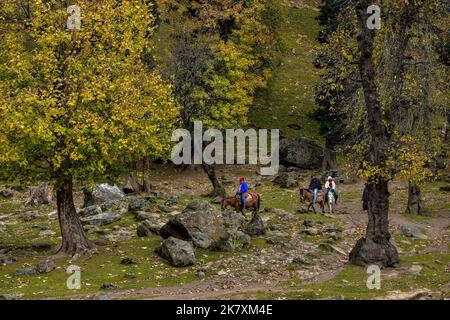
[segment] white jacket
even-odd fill
[[[325,184],[325,189],[329,189],[328,188],[332,189],[336,189],[336,185],[334,181],[331,182],[331,188],[330,186],[330,182],[327,180]]]

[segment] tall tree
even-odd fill
[[[181,109],[181,116],[185,129],[192,130],[194,121],[203,121],[203,127],[221,129],[246,126],[248,109],[252,105],[255,88],[264,86],[269,75],[270,49],[272,38],[269,28],[263,23],[264,0],[214,1],[201,0],[191,1],[181,0],[176,2],[170,1],[161,1],[162,14],[171,27],[171,49],[168,69],[173,85],[175,98]],[[214,165],[202,164],[213,186],[212,196],[224,196],[225,192],[216,176]]]
[[[177,115],[169,86],[164,83],[156,70],[150,71],[145,66],[142,55],[152,48],[148,36],[153,31],[151,9],[145,2],[138,0],[119,2],[112,0],[97,2],[82,0],[77,1],[82,17],[80,29],[68,30],[66,3],[56,0],[21,2],[9,0],[1,3],[0,35],[2,42],[0,69],[0,167],[2,177],[9,177],[13,179],[53,181],[56,189],[58,214],[62,237],[60,252],[75,255],[88,251],[94,247],[85,235],[74,206],[73,195],[73,181],[92,181],[106,175],[110,178],[118,174],[122,163],[141,158],[146,154],[163,154],[170,138],[170,130]]]
[[[389,222],[388,218],[389,202],[388,179],[385,175],[385,167],[388,156],[388,134],[383,119],[383,114],[376,82],[376,75],[373,57],[375,46],[375,31],[367,28],[367,8],[373,3],[369,0],[360,0],[355,7],[359,27],[358,46],[360,53],[359,68],[364,96],[365,106],[367,110],[368,122],[371,132],[370,154],[372,158],[372,166],[376,169],[370,177],[367,185],[368,189],[368,224],[365,236],[358,240],[349,257],[352,262],[362,265],[373,264],[384,266],[392,266],[399,261],[397,250],[390,241]]]

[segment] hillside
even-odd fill
[[[314,86],[318,79],[317,71],[312,64],[317,44],[316,38],[320,28],[316,20],[317,10],[305,4],[314,4],[314,1],[287,1],[274,4],[279,11],[280,19],[276,32],[278,37],[281,41],[281,47],[277,52],[272,77],[268,84],[268,88],[260,91],[255,100],[255,105],[250,114],[250,123],[259,128],[279,128],[283,136],[302,136],[311,138],[320,142],[319,128],[317,123],[309,118],[308,114],[315,108],[314,95]]]

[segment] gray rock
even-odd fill
[[[168,200],[163,203],[167,206],[173,206],[179,203],[179,200],[177,196],[175,195],[171,195],[173,196],[170,196]]]
[[[236,239],[237,241],[242,243],[243,247],[246,248],[250,246],[251,240],[250,236],[241,231],[237,231],[236,235]]]
[[[0,265],[7,265],[18,261],[17,260],[15,257],[8,255],[0,255]]]
[[[28,267],[24,267],[26,268],[17,269],[14,274],[16,276],[31,275],[35,275],[37,272],[35,268]]]
[[[331,224],[329,225],[328,225],[322,228],[321,232],[324,233],[326,233],[341,232],[342,230],[343,229],[335,225]]]
[[[316,221],[308,220],[304,220],[303,225],[309,228],[316,226],[317,222]]]
[[[169,237],[163,241],[161,248],[158,250],[158,254],[165,259],[174,266],[179,267],[187,266],[195,264],[195,257],[194,250],[193,246],[191,242],[186,241],[172,237]]]
[[[48,259],[40,261],[37,265],[36,268],[37,273],[43,274],[44,273],[48,273],[55,269],[55,265],[53,261],[54,260]]]
[[[210,248],[211,251],[228,252],[233,252],[235,248],[234,245],[234,244],[230,236],[231,235],[225,235],[216,240],[214,242]]]
[[[165,213],[169,213],[175,210],[176,208],[171,207],[164,205],[158,205],[158,209]]]
[[[135,216],[138,221],[150,220],[154,221],[158,219],[159,217],[159,215],[155,213],[151,213],[142,211],[138,211]]]
[[[173,237],[188,241],[193,241],[194,245],[201,248],[206,249],[213,245],[214,241],[227,234],[227,232],[221,220],[215,212],[213,207],[208,202],[196,199],[187,205],[183,212],[172,217],[160,230],[160,235],[164,238]]]
[[[144,198],[135,198],[131,200],[128,206],[128,211],[131,212],[135,212],[148,210],[151,207],[156,203],[155,199],[151,197],[148,197]]]
[[[161,228],[161,225],[155,224],[148,220],[146,220],[142,222],[137,226],[137,235],[140,237],[148,237],[156,235],[159,235],[159,232]]]
[[[41,217],[41,214],[37,211],[29,211],[21,214],[21,218],[25,221],[31,221],[37,219]]]
[[[22,293],[10,293],[8,294],[0,294],[0,300],[21,300],[23,298],[24,294]]]
[[[91,216],[99,214],[103,213],[102,212],[101,208],[99,206],[93,205],[79,210],[79,215],[83,217],[87,216]]]
[[[191,237],[191,239],[197,248],[198,247],[204,249],[210,249],[214,245],[215,239],[206,233],[194,231],[190,233]]]
[[[313,169],[320,168],[322,164],[323,156],[323,151],[321,147],[313,141],[305,138],[285,138],[280,140],[280,159],[281,163],[297,167],[304,169]]]
[[[126,201],[122,200],[110,200],[103,202],[100,206],[101,210],[105,212],[106,211],[121,211],[122,213],[126,213],[127,211],[127,205]]]
[[[298,186],[297,177],[297,173],[281,172],[272,180],[273,183],[278,185],[283,188],[291,188],[296,187]]]
[[[96,202],[100,202],[100,203],[113,200],[121,200],[125,199],[125,195],[123,191],[117,186],[115,185],[111,185],[104,183],[102,184],[97,184],[96,188],[93,193]]]
[[[85,217],[81,217],[80,219],[83,224],[86,224],[94,226],[102,226],[110,224],[121,219],[123,212],[102,212],[101,214]]]
[[[284,242],[283,238],[282,238],[278,236],[271,236],[267,238],[266,237],[266,242],[269,244],[274,245],[278,245],[283,243]]]
[[[310,227],[312,228],[308,228],[301,231],[301,233],[302,233],[312,236],[316,236],[320,234],[320,233],[316,228]]]
[[[113,300],[112,296],[108,293],[106,292],[98,292],[91,296],[91,300]]]
[[[249,224],[244,228],[244,232],[251,236],[255,236],[264,235],[266,232],[266,227],[263,221],[259,215],[254,215],[251,220]]]
[[[400,226],[400,230],[402,234],[408,237],[412,237],[420,239],[427,239],[428,237],[422,233],[422,231],[418,228],[414,226],[404,224]]]
[[[310,265],[313,264],[309,261],[301,257],[295,257],[292,261],[292,263],[300,265]]]
[[[120,287],[120,286],[110,283],[105,283],[101,285],[100,289],[103,290],[110,290],[119,289]]]

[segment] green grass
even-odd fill
[[[255,100],[255,105],[250,114],[250,123],[260,128],[279,128],[283,136],[304,136],[320,141],[318,124],[308,117],[308,113],[315,109],[314,94],[314,86],[318,79],[317,71],[312,64],[319,27],[315,18],[318,13],[310,8],[294,8],[274,1],[274,5],[279,10],[282,17],[276,32],[282,43],[281,48],[276,54],[272,76],[266,89],[259,91]],[[292,129],[288,125],[299,125],[299,130]]]
[[[365,268],[349,264],[337,275],[332,279],[323,283],[307,285],[299,285],[300,279],[297,281],[291,281],[285,282],[288,286],[284,292],[260,292],[254,293],[260,299],[314,299],[328,297],[342,296],[346,299],[372,299],[376,297],[386,295],[390,291],[399,290],[404,292],[419,289],[426,288],[435,291],[439,291],[441,287],[450,281],[450,274],[445,272],[446,266],[450,261],[450,256],[442,253],[435,253],[410,256],[402,256],[400,266],[402,269],[397,277],[387,277],[388,271],[381,270],[381,290],[372,289],[368,289],[366,283],[368,276]],[[416,275],[408,272],[407,269],[415,263],[420,264],[423,268],[420,274]]]
[[[122,289],[140,289],[163,286],[175,286],[199,279],[194,273],[201,264],[226,258],[240,253],[229,253],[213,252],[197,249],[196,254],[197,262],[195,266],[183,268],[175,268],[159,257],[154,251],[162,241],[160,237],[152,237],[148,238],[134,238],[130,240],[118,242],[111,246],[103,247],[98,247],[99,253],[90,258],[82,257],[75,261],[62,258],[55,261],[57,268],[49,274],[25,276],[13,276],[14,271],[22,267],[35,265],[41,260],[48,256],[48,252],[30,254],[29,252],[15,255],[20,261],[0,267],[0,293],[23,293],[25,299],[33,299],[45,297],[61,297],[75,295],[85,295],[100,292],[100,286],[105,283],[111,283],[118,286]],[[69,265],[78,265],[81,269],[81,278],[82,284],[80,290],[67,290],[66,282],[69,275],[65,272]],[[137,265],[123,265],[119,263],[125,257],[129,257],[137,261]],[[135,273],[135,279],[129,279],[124,276],[128,273]]]

